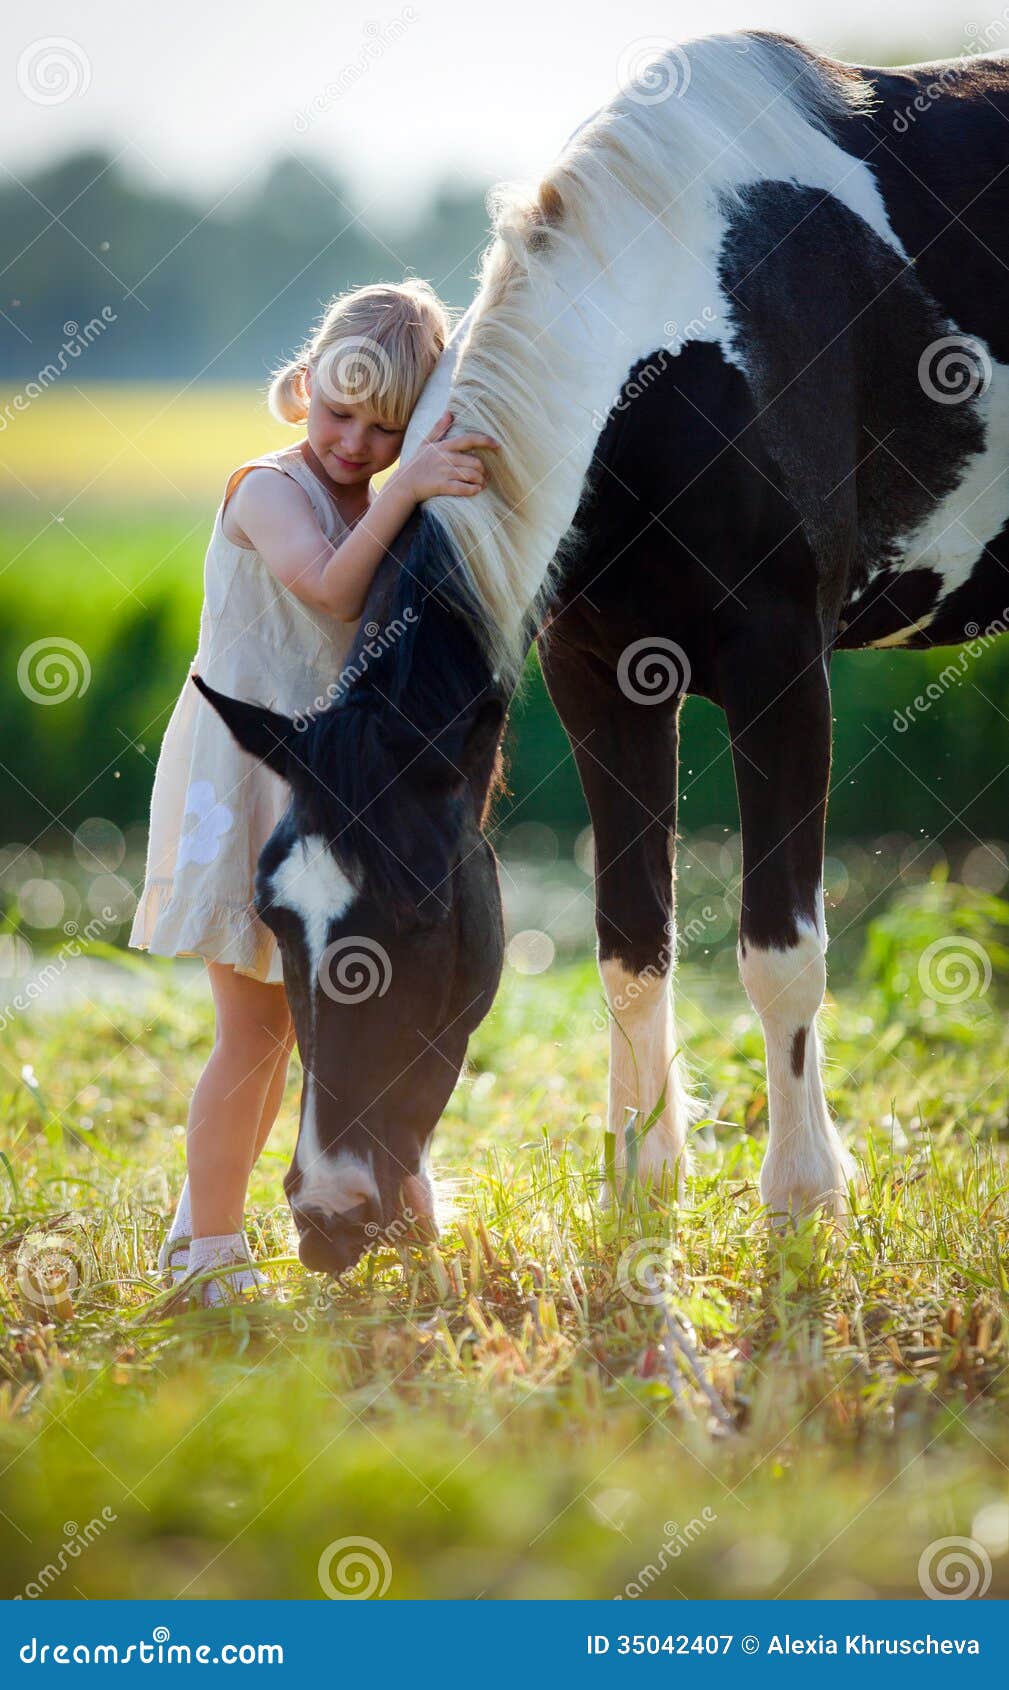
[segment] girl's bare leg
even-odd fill
[[[260,1119],[252,1160],[254,1165],[266,1143],[278,1116],[285,1094],[290,1057],[295,1037],[294,1027],[292,1019],[287,1037],[277,1050],[273,1074],[268,1087]]]
[[[291,1039],[291,1015],[283,985],[268,984],[237,972],[231,965],[207,962],[217,1017],[215,1046],[194,1091],[190,1107],[187,1134],[187,1160],[194,1239],[242,1232],[245,1198],[254,1158],[272,1125],[279,1103],[278,1055]],[[267,1102],[273,1104],[273,1117],[267,1118]]]

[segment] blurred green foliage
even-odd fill
[[[196,647],[202,591],[202,559],[212,512],[201,527],[189,505],[186,517],[133,514],[122,508],[77,510],[67,528],[55,522],[40,534],[37,520],[11,521],[0,532],[0,661],[4,678],[4,707],[0,721],[0,759],[8,771],[0,840],[37,838],[56,828],[48,844],[66,844],[66,833],[89,816],[105,816],[123,828],[145,822],[159,743]],[[894,728],[894,718],[949,661],[949,653],[842,653],[834,667],[835,745],[829,831],[837,839],[874,837],[892,831],[951,840],[1008,836],[1004,775],[1009,715],[1009,644],[991,644],[904,732]],[[499,823],[544,822],[569,840],[587,821],[573,756],[548,698],[533,655],[524,688],[513,710],[508,748],[510,792],[497,806]],[[700,699],[684,707],[680,827],[688,834],[719,823],[735,828],[738,814],[723,714]],[[37,703],[17,684],[18,659],[33,642],[52,637],[73,640],[87,656],[91,674],[87,688],[59,705]]]

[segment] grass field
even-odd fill
[[[187,503],[219,498],[227,472],[240,462],[298,439],[297,431],[269,416],[262,393],[250,386],[204,385],[179,388],[169,384],[91,384],[85,387],[69,382],[54,388],[14,417],[3,430],[3,464],[8,498],[23,497],[31,506],[130,503],[182,509]],[[13,395],[0,392],[0,411]]]
[[[438,1249],[387,1248],[332,1285],[300,1269],[280,1183],[294,1144],[301,1073],[294,1062],[281,1121],[254,1175],[247,1230],[272,1285],[266,1297],[221,1311],[192,1312],[166,1294],[153,1273],[156,1251],[182,1182],[187,1105],[214,1033],[201,972],[125,957],[120,996],[65,999],[58,947],[69,930],[121,891],[125,924],[139,883],[154,750],[195,639],[205,538],[229,467],[294,436],[269,420],[250,389],[65,388],[49,393],[7,427],[0,578],[11,675],[22,647],[54,632],[77,640],[94,671],[90,688],[57,711],[29,705],[12,683],[0,743],[12,793],[0,863],[0,1594],[29,1597],[322,1597],[345,1588],[397,1597],[920,1596],[957,1580],[1009,1596],[1007,1261],[1009,1234],[1009,913],[1005,841],[981,841],[960,805],[1001,769],[1002,708],[979,716],[972,675],[896,746],[952,798],[926,828],[920,777],[876,746],[871,765],[840,704],[835,801],[857,803],[862,845],[832,848],[827,874],[832,1000],[826,1012],[829,1097],[866,1178],[847,1236],[814,1222],[783,1238],[768,1237],[756,1190],[767,1119],[761,1037],[734,975],[738,843],[725,748],[694,738],[684,759],[680,1022],[709,1116],[698,1128],[689,1198],[600,1208],[607,1038],[598,974],[583,950],[591,927],[586,862],[551,857],[562,830],[515,812],[541,857],[535,884],[515,857],[504,873],[511,929],[547,929],[555,962],[538,976],[511,967],[434,1141],[446,1216]],[[565,768],[530,715],[523,730],[546,760],[526,769],[527,790],[557,789]],[[910,668],[873,706],[878,734],[915,687]],[[720,755],[727,786],[704,825],[698,780]],[[18,973],[44,983],[30,1014],[11,1005]],[[924,960],[954,939],[963,968],[930,973]],[[44,1298],[38,1273],[60,1262],[69,1288]],[[899,821],[895,803],[902,774],[911,796]]]
[[[1009,1596],[1006,1487],[1007,1031],[996,990],[939,1007],[919,991],[914,964],[924,937],[947,931],[954,890],[919,888],[868,936],[862,984],[852,978],[828,1009],[831,1099],[868,1183],[847,1238],[813,1222],[784,1239],[767,1238],[755,1188],[767,1117],[757,1025],[727,971],[688,956],[682,970],[681,1022],[713,1118],[697,1130],[695,1179],[682,1209],[666,1197],[604,1213],[597,1202],[606,1057],[598,978],[589,957],[530,977],[510,970],[437,1135],[436,1158],[451,1210],[438,1249],[386,1249],[336,1285],[304,1274],[294,1258],[280,1183],[293,1143],[300,1078],[295,1062],[281,1122],[254,1175],[248,1233],[273,1282],[266,1298],[216,1312],[179,1309],[155,1282],[153,1259],[183,1173],[186,1103],[212,1039],[210,1001],[169,966],[141,964],[156,994],[12,1018],[1,1035],[6,1134],[0,1335],[0,1527],[5,1595],[312,1598],[354,1587],[393,1597],[914,1596],[952,1576],[941,1540],[970,1538],[965,1574]],[[48,1309],[39,1305],[34,1266],[54,1249],[78,1284]],[[700,1360],[703,1389],[673,1336],[686,1331]],[[1003,975],[992,926],[984,940]]]

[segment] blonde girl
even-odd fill
[[[294,715],[311,708],[344,667],[374,571],[417,503],[435,495],[473,496],[484,486],[485,470],[474,448],[496,448],[496,441],[475,432],[444,439],[452,415],[446,411],[409,463],[398,467],[374,495],[371,481],[395,464],[412,410],[448,338],[447,311],[426,282],[411,278],[399,285],[368,286],[337,296],[299,355],[275,374],[268,395],[273,415],[304,430],[302,439],[240,465],[227,481],[206,554],[199,645],[191,666],[218,690]],[[152,792],[146,877],[128,943],[161,955],[199,955],[206,961],[216,1016],[216,1041],[188,1108],[186,1181],[158,1265],[174,1281],[199,1272],[195,1295],[212,1304],[260,1283],[243,1228],[249,1175],[280,1110],[294,1034],[276,940],[254,911],[254,875],[260,851],[287,807],[289,792],[283,780],[239,748],[220,718],[187,677],[164,736]]]

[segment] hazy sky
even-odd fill
[[[933,0],[718,0],[702,5],[685,0],[575,0],[563,5],[544,0],[289,0],[174,0],[162,9],[145,0],[45,0],[32,8],[10,6],[1,26],[5,94],[0,106],[0,162],[16,173],[79,144],[121,147],[136,169],[214,195],[229,191],[270,153],[302,148],[341,169],[367,198],[387,208],[406,206],[444,172],[482,180],[532,173],[547,163],[575,126],[614,92],[628,58],[650,45],[744,26],[779,28],[847,59],[918,58],[965,51],[972,45],[969,21],[1005,19],[996,46],[1009,46],[1009,10]]]

